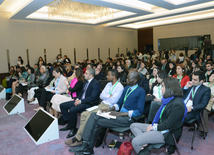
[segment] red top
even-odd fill
[[[185,85],[186,85],[189,80],[190,82],[189,76],[184,76],[181,81],[180,84],[182,89]],[[177,78],[177,75],[174,75],[171,77],[176,78]]]

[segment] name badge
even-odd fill
[[[187,105],[186,103],[187,108],[188,106],[192,106],[193,105],[193,101],[192,100],[188,100]]]

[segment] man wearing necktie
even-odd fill
[[[84,74],[85,80],[82,91],[81,92],[78,97],[75,101],[70,101],[60,104],[60,108],[62,113],[63,120],[68,122],[68,125],[64,128],[60,129],[60,131],[63,131],[70,130],[70,131],[66,138],[68,138],[72,137],[76,134],[77,130],[76,128],[77,120],[77,113],[79,113],[92,106],[95,105],[99,104],[100,86],[99,82],[95,79],[94,78],[95,72],[92,68],[88,68]]]
[[[192,119],[196,118],[199,123],[200,121],[200,113],[207,105],[210,99],[211,89],[203,85],[204,75],[204,74],[201,70],[194,72],[192,76],[192,81],[188,81],[186,85],[183,89],[184,94],[183,98],[188,110],[188,112],[184,122],[187,122]]]
[[[134,122],[132,117],[143,115],[142,114],[144,110],[145,100],[145,90],[137,85],[138,82],[140,78],[139,72],[133,71],[128,74],[127,80],[127,84],[130,86],[126,86],[118,102],[111,107],[111,108],[103,110],[104,111],[111,111],[110,115],[115,116],[116,116],[116,119],[108,119],[100,116],[96,113],[92,113],[89,118],[87,122],[84,130],[82,136],[83,141],[81,146],[77,148],[71,149],[68,150],[71,152],[86,154],[92,154],[94,153],[93,149],[96,139],[96,135],[98,134],[100,126],[101,127],[107,128],[120,127],[128,127]]]

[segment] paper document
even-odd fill
[[[90,112],[94,110],[100,108],[98,106],[95,106],[85,109]]]
[[[47,88],[44,89],[47,91],[53,92],[52,91],[54,90]]]
[[[102,117],[104,117],[108,119],[116,119],[116,116],[113,116],[109,114],[112,112],[106,112],[102,113],[101,111],[98,111],[97,114],[98,115]]]
[[[26,83],[22,83],[21,82],[22,86],[27,86],[27,84]]]

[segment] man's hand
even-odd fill
[[[115,109],[114,105],[113,107],[112,107],[108,109],[102,109],[101,112],[105,112],[114,111]]]
[[[108,115],[117,116],[117,117],[120,116],[128,116],[128,113],[119,112],[113,111]]]
[[[52,90],[52,93],[55,93],[55,90]]]
[[[76,99],[74,105],[76,106],[80,104],[81,104],[79,99]]]
[[[192,111],[192,107],[190,106],[187,107],[188,112],[191,112]]]
[[[193,86],[192,81],[188,81],[185,87],[189,87],[188,88]]]
[[[69,92],[69,90],[66,90],[67,95]]]
[[[146,132],[147,130],[147,132],[153,130],[152,124],[151,126],[150,124],[147,128]]]

